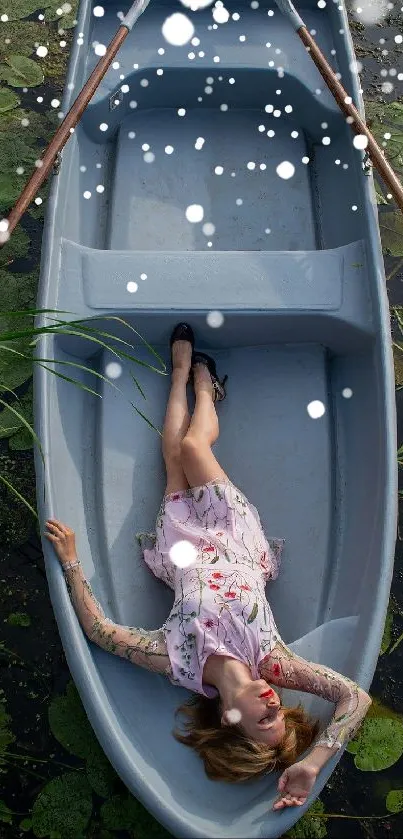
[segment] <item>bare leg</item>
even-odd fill
[[[180,340],[173,343],[172,351],[173,367],[171,383],[171,389],[167,405],[163,430],[162,449],[167,475],[167,483],[165,494],[187,489],[189,485],[181,463],[181,443],[189,427],[190,417],[188,409],[186,387],[191,364],[191,344],[187,341]]]
[[[211,447],[219,436],[219,423],[213,399],[213,388],[209,371],[204,364],[196,364],[194,368],[194,383],[196,398],[195,409],[188,430],[181,443],[181,460],[183,469],[190,486],[199,486],[214,480],[230,480],[211,451]]]

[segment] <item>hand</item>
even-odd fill
[[[77,558],[75,542],[75,532],[67,526],[55,519],[49,519],[46,523],[48,528],[51,533],[45,531],[45,535],[53,544],[57,555],[62,565],[68,562],[76,560]]]
[[[293,764],[284,771],[279,780],[278,785],[278,789],[281,794],[273,806],[273,810],[280,809],[289,806],[300,806],[304,804],[315,782],[318,773],[315,767],[312,766],[302,760]]]

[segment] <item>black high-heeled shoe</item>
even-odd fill
[[[214,390],[213,391],[213,402],[222,401],[226,396],[225,384],[228,378],[227,374],[220,382],[217,374],[216,363],[212,357],[202,352],[192,352],[192,368],[197,363],[202,363],[206,365],[209,371],[212,381]],[[193,375],[193,368],[192,373]]]
[[[185,340],[190,342],[192,347],[192,356],[195,342],[194,334],[191,326],[185,322],[181,322],[175,326],[172,332],[170,340],[171,354],[171,366],[173,370],[172,349],[173,343],[178,340]],[[191,375],[189,375],[188,381],[191,381]]]

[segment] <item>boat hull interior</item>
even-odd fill
[[[363,174],[363,153],[353,146],[352,132],[291,25],[277,8],[264,2],[255,9],[234,2],[228,10],[241,16],[215,28],[210,7],[193,14],[181,4],[151,2],[123,45],[64,150],[60,172],[54,179],[43,249],[39,306],[69,311],[91,328],[109,333],[109,349],[78,334],[46,336],[41,356],[84,366],[53,368],[97,392],[97,396],[35,367],[36,428],[47,454],[46,474],[38,481],[38,500],[46,482],[48,513],[73,526],[84,571],[107,616],[121,624],[151,628],[161,627],[173,604],[173,593],[145,567],[135,533],[153,530],[166,483],[160,436],[170,384],[169,336],[177,321],[189,321],[196,334],[196,347],[214,355],[220,377],[228,373],[227,399],[217,407],[221,432],[213,451],[227,474],[258,509],[266,535],[286,539],[279,579],[266,589],[282,639],[302,655],[346,673],[368,690],[378,655],[391,578],[396,525],[394,391],[386,295],[372,181]],[[242,788],[207,780],[200,759],[172,738],[175,708],[191,694],[94,646],[80,633],[65,585],[49,546],[44,544],[51,597],[69,664],[97,737],[127,786],[175,836],[209,837],[280,836],[296,819],[295,812],[272,813],[278,774]],[[328,59],[361,107],[349,39],[339,31],[346,17],[333,2],[321,10],[312,1],[298,7]],[[82,2],[79,24],[85,45],[73,49],[64,103],[68,107],[97,62],[93,44],[108,44],[119,24],[117,4],[104,3],[105,15],[93,17],[91,3]],[[167,43],[160,30],[167,16],[176,12],[188,15],[202,44],[178,47]],[[289,692],[288,705],[300,702],[326,724],[334,707],[309,695]],[[118,358],[113,349],[133,354],[142,365]],[[334,758],[319,778],[322,787],[336,762]],[[158,360],[136,333],[148,341],[163,361]],[[36,453],[37,475],[42,475],[42,463]],[[195,399],[189,385],[189,408]]]

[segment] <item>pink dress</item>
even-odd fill
[[[231,481],[212,481],[202,486],[176,492],[164,497],[157,517],[156,534],[138,534],[140,543],[144,537],[151,537],[154,544],[152,548],[143,547],[144,559],[151,571],[175,591],[175,602],[163,627],[172,673],[170,682],[211,698],[219,695],[217,690],[203,683],[203,670],[207,657],[212,654],[230,656],[246,663],[250,667],[253,679],[260,679],[258,667],[280,638],[265,592],[266,581],[277,579],[284,539],[266,539],[257,510]],[[194,561],[184,569],[170,559],[170,549],[184,539],[194,547]]]

